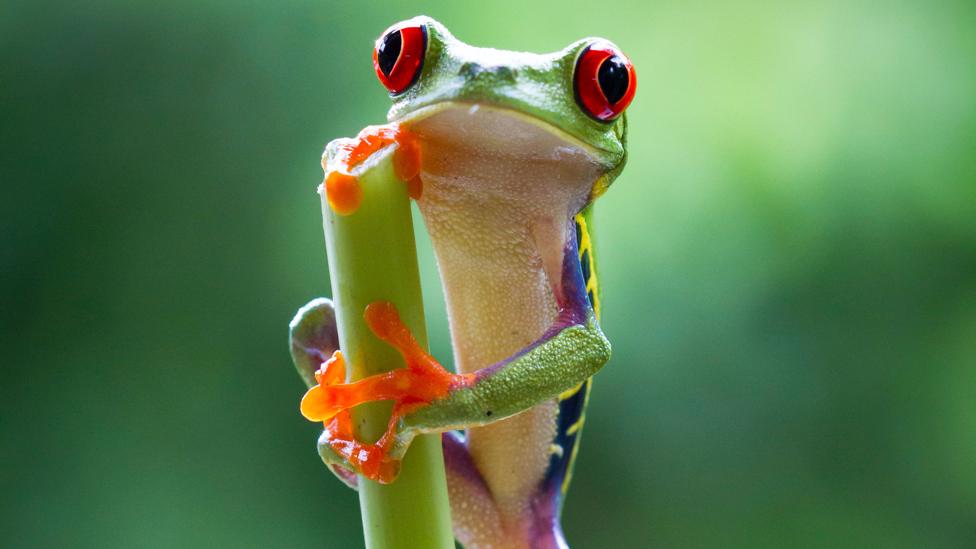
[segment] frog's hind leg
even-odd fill
[[[554,483],[543,482],[531,500],[514,508],[504,508],[493,496],[472,458],[462,435],[453,431],[442,433],[442,439],[452,517],[452,524],[455,536],[466,549],[568,549],[559,522],[558,499],[554,498],[549,485],[557,487]]]
[[[498,547],[497,538],[503,527],[500,515],[491,494],[471,456],[461,434],[452,431],[442,433],[442,441],[452,517],[452,525],[455,536],[466,548],[491,547]]]
[[[333,302],[326,298],[315,298],[299,309],[289,325],[289,345],[292,358],[298,373],[309,388],[318,384],[315,378],[315,374],[323,364],[331,358],[335,351],[339,349],[339,343],[335,312]]]

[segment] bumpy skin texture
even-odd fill
[[[445,396],[411,410],[396,423],[389,454],[394,458],[402,457],[414,435],[442,431],[455,535],[468,548],[566,547],[558,521],[563,497],[569,481],[592,375],[608,361],[611,349],[598,324],[599,296],[590,230],[592,201],[604,192],[622,170],[626,157],[626,114],[609,123],[596,121],[580,110],[573,93],[574,68],[581,51],[599,38],[583,39],[553,54],[533,54],[472,47],[457,40],[439,22],[420,16],[400,25],[425,25],[428,39],[422,70],[414,85],[394,98],[388,120],[415,136],[421,150],[419,180],[424,188],[418,204],[434,245],[446,294],[457,370],[468,376]],[[319,299],[300,310],[291,326],[292,353],[300,373],[310,386],[315,383],[314,372],[338,345],[330,301]],[[354,487],[356,476],[331,448],[327,429],[319,443],[320,456],[344,482]],[[463,438],[455,429],[467,429]]]

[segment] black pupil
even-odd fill
[[[402,39],[400,29],[386,34],[377,49],[377,57],[380,68],[384,75],[389,76],[400,54],[402,43]]]
[[[626,64],[617,56],[613,56],[606,59],[601,65],[598,71],[598,80],[600,87],[609,103],[614,104],[620,100],[626,92],[629,84],[629,75]]]

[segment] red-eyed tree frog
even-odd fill
[[[373,333],[402,352],[408,367],[347,384],[331,301],[317,298],[301,309],[291,324],[291,349],[296,365],[310,387],[300,406],[306,418],[325,423],[318,452],[342,480],[355,487],[357,473],[379,482],[393,482],[403,455],[417,433],[441,432],[455,535],[466,548],[566,547],[558,519],[577,449],[592,377],[610,358],[610,346],[599,326],[600,300],[592,239],[591,205],[620,173],[626,160],[626,109],[634,97],[637,81],[632,63],[614,44],[588,37],[552,54],[535,54],[474,47],[458,41],[436,20],[420,16],[389,27],[377,41],[372,56],[377,75],[393,99],[386,126],[366,128],[352,144],[330,144],[324,157],[328,203],[338,214],[353,214],[361,198],[349,169],[387,145],[398,144],[394,162],[398,178],[408,183],[433,243],[446,299],[457,374],[449,372],[419,347],[391,305],[378,302],[364,313]],[[386,434],[377,443],[358,442],[352,432],[348,411],[360,402],[394,400],[394,417]]]

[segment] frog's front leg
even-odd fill
[[[289,326],[289,340],[292,359],[301,377],[311,389],[319,385],[332,385],[343,382],[345,378],[345,363],[343,355],[338,349],[338,336],[334,306],[331,300],[317,297],[299,309]],[[354,471],[348,467],[351,460],[344,458],[342,454],[359,455],[355,452],[333,450],[332,444],[341,440],[347,441],[341,446],[351,449],[358,449],[375,455],[377,449],[375,445],[362,444],[353,439],[348,410],[344,410],[327,422],[319,442],[322,456],[338,478],[353,489],[357,489],[358,479]],[[479,478],[462,442],[450,433],[444,433],[445,461],[450,475],[452,469],[465,469],[461,477],[468,481],[472,478]],[[415,351],[417,346],[410,345]]]
[[[408,437],[400,436],[402,418],[419,408],[442,398],[474,381],[474,375],[456,375],[447,371],[422,349],[401,320],[394,306],[386,302],[377,302],[368,306],[364,314],[367,325],[375,335],[398,350],[405,360],[406,367],[368,377],[352,383],[336,383],[345,378],[345,362],[339,351],[314,374],[319,384],[308,391],[302,401],[300,410],[309,420],[325,422],[325,429],[319,440],[320,453],[325,461],[331,465],[348,466],[367,477],[383,483],[393,482],[399,470],[399,462],[415,432]],[[391,400],[395,404],[385,434],[375,443],[362,443],[354,437],[348,410],[362,403],[378,400]]]
[[[398,460],[390,458],[390,446],[395,440],[390,434],[395,432],[400,418],[421,403],[429,402],[470,381],[471,376],[456,376],[446,371],[422,349],[401,321],[395,308],[390,303],[378,302],[368,307],[364,316],[369,327],[380,338],[401,351],[407,367],[346,384],[346,360],[339,349],[334,307],[330,299],[320,298],[310,302],[300,309],[290,324],[289,338],[292,357],[301,377],[307,382],[309,389],[301,403],[301,411],[307,418],[323,422],[325,427],[319,441],[320,452],[325,461],[342,481],[355,489],[356,477],[351,468],[370,478],[387,482],[396,476],[399,466]],[[396,404],[388,425],[387,436],[372,444],[360,442],[354,436],[349,409],[361,403],[373,400],[394,400]]]
[[[308,419],[326,422],[326,430],[320,439],[319,450],[326,463],[345,465],[378,482],[392,482],[398,471],[399,463],[413,438],[419,433],[443,431],[481,425],[511,416],[552,398],[589,378],[609,359],[610,348],[587,302],[576,263],[566,262],[557,296],[561,312],[552,328],[537,341],[512,357],[471,374],[458,375],[448,372],[419,347],[390,304],[376,303],[367,308],[365,315],[369,326],[377,336],[396,348],[405,359],[407,367],[347,384],[321,383],[308,392],[302,402],[302,412]],[[393,400],[394,408],[387,431],[374,445],[357,441],[343,418],[350,408],[362,403],[376,400]],[[321,373],[322,377],[334,379],[326,368]]]

